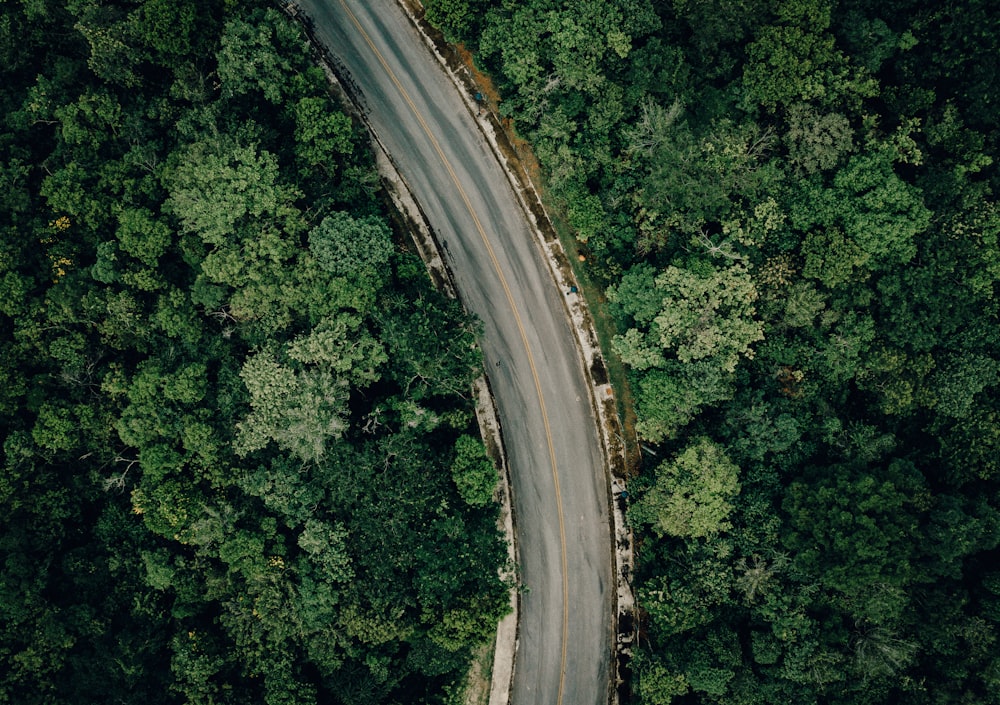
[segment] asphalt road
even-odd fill
[[[301,0],[299,6],[313,19],[315,34],[348,73],[350,83],[369,121],[420,204],[445,251],[461,299],[484,323],[483,349],[503,429],[512,477],[520,579],[525,588],[521,600],[518,648],[511,702],[515,705],[607,705],[612,647],[611,597],[613,589],[607,486],[587,385],[560,291],[551,277],[507,179],[456,89],[395,0]]]

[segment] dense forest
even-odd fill
[[[991,0],[425,0],[427,15],[451,40],[463,41],[499,87],[499,111],[532,146],[542,166],[546,198],[572,227],[618,331],[612,348],[628,370],[640,438],[652,450],[631,487],[628,517],[638,536],[639,645],[632,662],[631,689],[637,703],[983,704],[1000,702],[1000,329],[998,325],[1000,145],[1000,14]]]
[[[506,557],[492,496],[497,476],[478,435],[469,391],[481,369],[476,322],[430,286],[425,268],[390,227],[365,136],[335,105],[298,27],[268,3],[240,0],[12,0],[0,4],[0,328],[0,703],[376,704],[454,702],[473,649],[494,636],[497,618],[507,610],[507,588],[496,576]]]

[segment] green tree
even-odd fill
[[[221,34],[217,70],[224,97],[240,97],[252,92],[259,92],[267,101],[276,104],[299,93],[312,77],[307,75],[317,69],[310,67],[307,47],[296,24],[284,20],[277,10],[269,8],[246,18],[238,17],[228,20]]]
[[[314,519],[306,520],[302,533],[298,537],[298,546],[303,549],[317,568],[324,581],[337,582],[349,582],[354,576],[346,546],[348,535],[346,529],[342,526],[331,525]]]
[[[79,14],[79,19],[74,28],[89,44],[88,66],[95,75],[108,82],[134,89],[142,84],[140,65],[143,57],[135,26],[126,19],[118,9],[92,0],[88,2],[74,3],[73,10]]]
[[[731,527],[728,518],[734,509],[730,501],[740,492],[739,471],[719,445],[703,437],[694,441],[672,461],[662,463],[657,467],[655,483],[631,508],[629,516],[634,522],[651,525],[655,534],[697,538],[712,536]]]
[[[853,130],[847,117],[839,113],[830,113],[822,114],[807,103],[790,105],[788,112],[788,129],[784,139],[788,149],[790,162],[802,173],[806,175],[835,168],[844,156],[854,150]]]
[[[655,226],[675,229],[688,236],[701,232],[706,223],[720,223],[730,219],[736,205],[743,199],[754,201],[761,197],[775,176],[764,159],[774,140],[773,131],[751,123],[738,124],[726,119],[715,121],[705,131],[696,131],[686,121],[680,122],[680,105],[676,102],[667,110],[648,103],[643,106],[642,118],[630,134],[632,151],[644,158],[639,162],[646,164],[642,186],[635,195],[647,214],[656,214]]]
[[[216,37],[221,7],[217,0],[207,2],[156,0],[145,0],[130,18],[139,39],[150,46],[156,53],[159,60],[168,66],[174,66],[183,58],[189,56],[200,56],[211,51]]]
[[[934,407],[937,412],[951,417],[962,418],[969,416],[975,407],[976,396],[988,388],[995,387],[1000,381],[1000,361],[988,356],[967,353],[948,360],[944,365],[932,374],[929,382],[936,401]]]
[[[451,466],[452,475],[460,496],[471,506],[485,506],[492,501],[498,480],[497,472],[492,462],[486,455],[481,441],[468,435],[462,435],[455,441],[455,458]]]
[[[920,575],[913,560],[925,491],[924,480],[907,461],[893,461],[883,473],[864,472],[860,465],[833,466],[809,483],[798,481],[792,484],[783,506],[790,516],[792,531],[785,535],[786,546],[796,555],[794,560],[799,569],[816,577],[824,586],[837,591],[853,602],[855,615],[874,624],[886,624],[898,617],[899,604],[885,606],[872,587],[883,584],[903,588]]]
[[[333,107],[327,99],[318,97],[303,97],[294,106],[296,156],[306,173],[319,172],[332,177],[341,158],[351,155],[353,148],[353,131],[350,119],[343,113]]]
[[[836,270],[847,273],[852,268],[885,269],[894,264],[910,262],[917,253],[917,235],[926,230],[930,223],[930,212],[924,204],[919,191],[899,178],[893,168],[894,154],[891,149],[883,148],[851,157],[846,166],[837,172],[833,180],[833,188],[826,189],[817,181],[810,181],[792,215],[794,226],[804,229],[818,226],[827,230],[817,236],[829,239],[822,247],[835,253],[826,257],[825,270],[830,271],[833,260],[850,259],[850,264],[835,265]],[[823,251],[807,244],[808,251],[816,253],[814,263]],[[807,271],[815,271],[815,265],[807,261]],[[843,281],[842,274],[833,279],[826,275],[826,280]]]
[[[164,206],[178,218],[185,230],[197,234],[208,244],[219,248],[233,239],[239,228],[250,219],[257,223],[272,223],[278,225],[291,225],[298,213],[291,204],[299,196],[296,189],[280,181],[277,157],[255,144],[243,145],[224,137],[192,143],[179,154],[175,164],[165,175],[164,180],[171,193]]]
[[[667,438],[673,438],[705,408],[731,398],[734,392],[736,378],[711,362],[702,361],[687,363],[676,361],[666,361],[660,369],[652,369],[642,375],[636,375],[636,406],[638,415],[637,430],[642,437],[653,442],[659,442]]]
[[[412,308],[390,311],[379,315],[381,336],[386,344],[389,357],[389,373],[404,391],[405,396],[418,401],[432,396],[467,395],[473,381],[481,370],[481,354],[475,341],[478,324],[463,311],[461,305],[435,292],[428,292],[413,302]],[[442,338],[437,332],[450,325],[450,334]]]
[[[668,705],[677,697],[685,695],[689,692],[689,685],[684,674],[673,671],[643,650],[634,657],[632,664],[633,669],[638,674],[636,690],[643,702],[661,705]]]
[[[161,256],[166,253],[173,239],[169,226],[161,220],[157,219],[149,209],[143,208],[122,209],[117,215],[118,225],[116,236],[120,247],[127,254],[148,265],[155,265]]]
[[[429,0],[425,5],[425,17],[431,24],[440,29],[449,42],[458,42],[475,40],[478,28],[481,23],[483,14],[490,4],[485,0]]]
[[[394,248],[386,222],[376,217],[356,219],[345,212],[337,212],[324,218],[309,234],[309,247],[322,269],[336,276],[362,276],[374,282],[379,281],[380,272],[389,261]]]
[[[754,317],[757,292],[745,267],[736,263],[722,270],[705,263],[687,270],[672,265],[656,276],[653,287],[660,300],[658,313],[650,320],[648,330],[617,337],[615,341],[616,350],[626,363],[638,369],[648,368],[656,350],[673,353],[680,362],[707,360],[729,372],[734,371],[740,356],[753,357],[752,344],[763,339],[763,326]],[[642,316],[649,308],[635,309],[628,300],[622,301],[616,289],[611,289],[608,296],[630,314],[634,311]]]
[[[848,58],[835,45],[835,38],[830,32],[832,2],[825,0],[797,0],[780,4],[777,9],[778,23],[764,26],[757,32],[754,40],[747,48],[747,59],[743,73],[742,86],[744,94],[743,105],[750,110],[759,105],[770,111],[797,103],[814,101],[827,106],[843,103],[856,107],[861,99],[871,97],[877,93],[877,83],[858,67],[852,66]]]
[[[330,371],[319,369],[299,370],[279,362],[272,353],[261,351],[247,358],[240,375],[246,385],[250,397],[251,413],[236,425],[237,433],[236,452],[243,457],[263,448],[271,441],[305,461],[318,461],[324,454],[329,440],[339,438],[347,428],[347,402],[349,393],[346,380],[338,380]]]

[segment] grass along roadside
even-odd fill
[[[460,688],[461,697],[455,700],[456,705],[488,705],[490,701],[495,642],[491,640],[485,643],[474,652],[471,665],[463,683]]]

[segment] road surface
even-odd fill
[[[349,74],[349,83],[369,122],[410,187],[442,245],[463,303],[483,320],[485,331],[481,342],[499,413],[511,472],[520,579],[525,589],[521,597],[518,644],[511,701],[514,705],[607,705],[612,651],[612,569],[606,476],[587,384],[563,301],[506,177],[454,86],[395,0],[300,0],[299,5],[313,20],[315,35]]]

